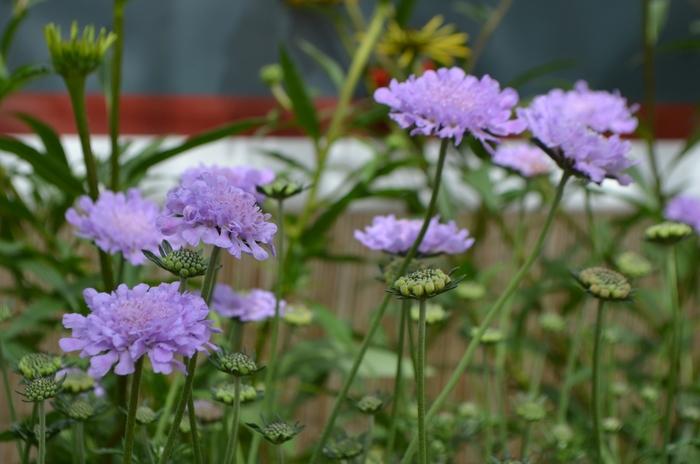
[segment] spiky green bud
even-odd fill
[[[263,66],[260,71],[260,78],[266,85],[271,86],[277,85],[281,83],[283,79],[283,73],[282,69],[280,65],[275,63]]]
[[[368,394],[370,395],[365,395],[358,400],[355,404],[358,410],[365,414],[373,415],[379,412],[385,403],[386,398],[380,394]]]
[[[295,304],[293,305],[288,305],[286,310],[282,316],[283,319],[287,324],[298,327],[307,326],[311,324],[313,320],[313,312],[305,306],[300,304]]]
[[[96,34],[94,26],[87,26],[80,32],[77,22],[73,22],[70,30],[69,39],[63,40],[60,27],[52,23],[47,25],[44,30],[47,45],[55,71],[66,79],[83,78],[95,71],[100,66],[107,51],[112,44],[116,40],[116,36],[103,28]]]
[[[158,415],[154,410],[147,406],[139,406],[136,411],[135,418],[136,422],[141,425],[148,425],[152,423],[157,419]]]
[[[267,197],[278,200],[285,200],[298,194],[305,190],[304,186],[295,182],[283,179],[278,179],[270,183],[257,186],[256,190]]]
[[[232,382],[231,383],[223,384],[213,389],[212,393],[215,400],[227,405],[233,405],[235,401],[235,386]],[[259,398],[260,394],[253,385],[246,384],[240,385],[240,401],[242,404],[254,401]]]
[[[343,461],[349,461],[361,455],[364,450],[364,445],[360,439],[346,435],[345,433],[342,433],[329,440],[322,450],[323,455],[330,460]]]
[[[205,274],[207,269],[207,261],[199,250],[184,248],[174,250],[168,241],[163,241],[159,248],[160,257],[147,250],[142,250],[145,256],[156,265],[178,277],[183,278],[188,278],[200,276]]]
[[[651,242],[668,245],[674,244],[692,235],[693,229],[686,224],[675,222],[664,222],[648,227],[645,232],[645,239]]]
[[[84,371],[69,371],[64,378],[63,391],[74,394],[79,394],[93,390],[95,386],[95,379]]]
[[[50,377],[41,377],[26,381],[24,385],[24,391],[23,396],[30,402],[40,402],[55,397],[61,390],[62,380],[57,380],[52,376]]]
[[[46,377],[55,375],[61,368],[62,361],[61,357],[51,355],[43,353],[31,353],[23,356],[18,363],[18,370],[26,380],[30,380],[41,377]]]
[[[264,368],[259,366],[251,357],[244,353],[240,352],[229,352],[219,351],[209,358],[217,369],[227,374],[241,377],[253,375]]]
[[[276,419],[261,426],[251,423],[247,423],[248,426],[259,433],[269,442],[276,445],[279,445],[292,439],[303,430],[303,426],[297,422],[293,423],[286,422],[280,419]]]
[[[425,299],[430,298],[451,289],[456,285],[449,276],[441,270],[436,268],[423,268],[401,277],[396,280],[393,286],[394,291],[402,298],[421,299]]]
[[[446,320],[449,316],[449,312],[446,311],[441,305],[432,303],[428,303],[426,306],[426,325],[432,325],[437,324]],[[420,309],[418,305],[412,305],[410,314],[411,318],[414,322],[418,322],[420,318]]]
[[[631,278],[640,278],[650,275],[653,269],[651,263],[643,256],[633,252],[628,251],[621,254],[616,258],[615,263],[621,273]]]
[[[458,296],[463,299],[470,300],[477,300],[483,298],[486,293],[486,288],[481,284],[475,281],[462,281],[456,288],[456,292]]]
[[[632,288],[625,276],[615,271],[601,267],[593,267],[582,270],[578,275],[578,280],[585,289],[593,296],[602,300],[618,301],[628,299],[631,293]]]

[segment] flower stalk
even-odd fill
[[[230,434],[227,438],[227,445],[225,455],[224,463],[229,464],[236,463],[237,454],[236,451],[237,447],[240,418],[240,392],[241,380],[240,376],[234,376],[234,394],[233,413],[230,426],[229,425]]]
[[[16,411],[13,400],[12,390],[7,369],[2,340],[0,340],[0,372],[2,376],[4,392],[10,419],[13,424],[17,421]],[[16,444],[19,456],[23,456],[21,443],[16,440]]]
[[[122,69],[122,61],[124,45],[124,8],[127,0],[114,0],[113,12],[114,30],[115,37],[114,46],[112,53],[110,89],[109,100],[109,129],[111,153],[110,156],[111,178],[111,189],[116,192],[119,188],[120,178],[120,167],[119,160],[120,156],[119,137],[120,123],[119,119],[120,115],[120,104]]]
[[[390,423],[390,428],[387,443],[387,456],[392,456],[395,444],[398,424],[397,420],[402,401],[403,369],[403,358],[405,346],[405,341],[406,327],[409,323],[407,315],[410,309],[409,300],[402,300],[400,308],[400,323],[396,354],[397,356],[396,372],[394,378],[393,402]]]
[[[667,275],[668,289],[670,297],[671,318],[671,338],[669,348],[669,367],[667,385],[668,390],[666,400],[665,411],[663,419],[662,426],[664,453],[667,453],[667,449],[671,442],[672,428],[672,418],[674,414],[677,393],[678,389],[680,366],[680,355],[681,351],[683,322],[679,304],[678,291],[677,260],[676,246],[670,246],[666,253],[667,257]],[[669,463],[671,458],[666,458]]]
[[[124,444],[123,463],[128,464],[132,463],[132,459],[134,444],[136,415],[139,399],[139,392],[143,369],[144,356],[143,356],[136,362],[134,374],[132,375],[130,397],[129,401],[126,425]]]
[[[417,374],[417,383],[416,387],[417,393],[418,419],[418,435],[419,439],[418,446],[419,450],[418,459],[419,464],[428,464],[428,447],[427,440],[426,421],[425,417],[426,413],[425,373],[426,351],[426,300],[422,298],[419,302],[419,322],[418,341],[417,364],[418,371]]]
[[[601,393],[601,366],[602,334],[604,323],[604,315],[605,304],[604,300],[599,300],[597,311],[594,342],[593,359],[592,388],[593,416],[593,424],[594,438],[596,450],[597,462],[602,463],[607,463],[607,454],[604,439],[604,433],[602,427],[603,405],[603,401]]]

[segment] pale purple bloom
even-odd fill
[[[567,111],[576,115],[577,119],[584,121],[587,126],[600,133],[610,132],[616,134],[626,134],[631,133],[636,129],[638,122],[633,113],[637,111],[638,105],[628,106],[627,100],[617,91],[611,92],[590,90],[588,84],[584,81],[577,81],[573,91],[565,92],[557,89],[553,92],[562,92]]]
[[[610,136],[606,135],[614,129],[630,129],[633,125],[626,117],[632,118],[630,110],[625,114],[613,113],[606,118],[603,113],[588,108],[584,103],[588,103],[591,107],[605,99],[602,92],[585,92],[581,89],[569,92],[556,89],[534,99],[528,108],[518,110],[519,117],[525,122],[535,139],[556,162],[560,167],[599,184],[606,178],[617,179],[620,184],[625,185],[631,183],[631,178],[623,172],[635,164],[627,155],[631,147],[630,142],[621,140],[617,132]],[[613,102],[616,97],[612,94],[608,94]]]
[[[398,255],[404,255],[409,251],[419,234],[423,221],[418,219],[397,219],[394,215],[374,216],[372,223],[363,230],[356,230],[354,235],[357,240],[370,249]],[[425,236],[418,249],[419,255],[428,256],[442,254],[457,254],[462,253],[471,247],[474,242],[474,238],[470,237],[468,229],[459,229],[454,221],[441,224],[438,217],[431,218],[431,220]]]
[[[489,141],[494,142],[505,136],[522,132],[526,128],[522,121],[511,119],[513,107],[518,103],[518,93],[510,88],[501,89],[499,83],[487,75],[479,79],[471,75],[467,75],[461,68],[453,67],[427,71],[419,77],[411,76],[405,81],[400,83],[394,79],[387,87],[377,89],[374,94],[375,101],[391,107],[390,117],[403,128],[412,128],[411,134],[433,135],[443,138],[454,138],[455,144],[459,144],[465,134],[470,133],[482,142]]]
[[[552,163],[550,159],[540,148],[528,143],[521,142],[505,145],[500,145],[496,150],[493,156],[492,160],[494,164],[513,170],[525,177],[532,177],[547,174],[552,170]]]
[[[243,253],[251,254],[258,260],[268,259],[268,253],[263,247],[273,248],[273,239],[278,227],[274,223],[268,222],[271,216],[262,212],[254,196],[237,185],[229,168],[202,167],[185,171],[178,186],[168,192],[167,197],[165,214],[158,218],[158,226],[167,239],[174,237],[176,242],[183,242],[193,246],[203,243],[221,247],[237,258]]]
[[[131,189],[125,193],[119,192],[103,191],[96,202],[86,196],[82,196],[77,201],[75,207],[68,209],[66,213],[66,220],[76,228],[75,232],[77,236],[91,240],[102,250],[112,254],[121,252],[126,260],[135,265],[143,264],[145,258],[141,250],[157,251],[163,237],[156,225],[156,220],[160,212],[159,207],[153,202],[143,198],[138,189]]]
[[[191,168],[185,171],[181,177],[181,183],[188,183],[193,181],[199,177],[203,172],[215,172],[219,175],[223,176],[228,180],[230,184],[254,195],[260,204],[264,199],[264,196],[257,192],[256,187],[270,183],[276,178],[274,171],[267,169],[259,169],[247,166],[224,167],[215,165],[209,166],[202,165],[197,167]]]
[[[212,308],[223,317],[237,319],[243,322],[249,322],[262,321],[275,315],[275,295],[271,292],[260,289],[253,289],[245,293],[237,293],[230,286],[223,284],[217,284],[215,287],[212,300]],[[279,308],[280,314],[284,313],[286,309],[286,302],[280,299]]]
[[[686,195],[679,195],[671,200],[667,205],[664,212],[664,215],[666,219],[687,224],[695,229],[700,234],[700,198]]]
[[[196,351],[205,351],[213,346],[209,341],[215,329],[211,327],[212,321],[208,320],[208,307],[200,296],[189,292],[179,293],[179,283],[163,283],[156,287],[140,284],[131,289],[122,283],[113,293],[100,293],[93,289],[85,289],[84,298],[91,313],[86,316],[77,313],[63,315],[63,326],[72,331],[71,337],[60,339],[59,344],[64,352],[80,351],[80,357],[90,357],[89,374],[97,378],[103,377],[114,365],[114,372],[119,375],[127,375],[134,372],[134,363],[144,355],[148,355],[154,372],[168,374],[175,368],[184,371],[186,367],[176,356],[191,357]]]

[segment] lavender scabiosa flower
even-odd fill
[[[257,191],[258,187],[271,183],[275,180],[275,175],[274,171],[267,169],[259,169],[248,166],[223,167],[214,165],[210,166],[201,166],[191,168],[184,172],[181,179],[181,183],[189,183],[194,181],[204,173],[209,172],[214,172],[218,175],[224,176],[228,180],[230,184],[255,196],[257,201],[260,203],[264,200],[264,195]]]
[[[700,233],[700,198],[686,195],[679,195],[671,200],[667,205],[664,212],[665,219],[684,223],[694,228],[697,233]]]
[[[422,220],[398,219],[393,215],[374,217],[372,223],[363,230],[356,230],[354,234],[355,238],[368,248],[396,255],[405,255],[410,249],[417,237],[422,225]],[[424,238],[418,249],[419,255],[428,256],[442,254],[461,254],[473,245],[474,239],[470,237],[468,229],[459,229],[453,220],[445,224],[441,224],[438,217],[433,217],[430,223]]]
[[[273,293],[262,289],[253,289],[246,293],[241,294],[234,291],[230,286],[223,284],[217,284],[215,287],[212,300],[212,308],[223,317],[234,318],[244,322],[255,322],[267,319],[275,315],[275,297]],[[280,314],[284,314],[286,307],[286,302],[280,299]]]
[[[521,121],[511,119],[512,109],[518,102],[518,93],[509,87],[501,90],[499,82],[486,75],[479,79],[471,75],[467,75],[461,68],[453,67],[427,71],[419,77],[413,76],[400,83],[394,79],[388,86],[377,89],[374,94],[375,101],[390,107],[390,117],[403,128],[411,128],[411,134],[432,135],[446,139],[453,138],[456,144],[460,143],[465,134],[469,133],[483,142],[497,142],[501,137],[522,132],[526,125]]]
[[[527,125],[534,138],[535,143],[541,148],[563,169],[596,183],[600,183],[606,178],[616,179],[622,185],[630,184],[631,178],[623,172],[635,163],[626,156],[632,146],[629,142],[621,140],[619,134],[636,128],[636,121],[632,116],[632,109],[621,110],[620,105],[624,106],[625,101],[615,94],[588,91],[581,82],[577,90],[566,92],[556,89],[534,99],[528,108],[518,109],[518,115]],[[607,106],[617,110],[608,114],[604,110]]]
[[[113,293],[99,293],[93,289],[86,289],[83,294],[91,314],[85,316],[78,314],[66,314],[63,318],[63,326],[72,331],[72,335],[59,341],[60,348],[65,352],[80,351],[80,357],[90,357],[89,374],[97,378],[103,377],[115,364],[114,372],[119,375],[128,375],[135,371],[134,363],[147,354],[155,372],[169,374],[174,368],[184,371],[186,366],[176,356],[190,357],[196,352],[213,348],[209,341],[214,329],[211,321],[207,320],[208,310],[206,303],[200,296],[188,292],[179,293],[179,283],[163,283],[156,287],[140,284],[131,289],[122,283]]]
[[[492,159],[493,163],[502,167],[515,171],[524,177],[528,178],[548,174],[552,169],[552,165],[551,161],[541,149],[529,143],[514,143],[516,144],[501,145],[496,149]]]
[[[236,258],[240,258],[243,252],[250,254],[259,260],[267,259],[269,255],[264,246],[274,250],[272,242],[277,229],[275,224],[268,222],[271,216],[262,212],[253,194],[246,191],[234,182],[230,169],[214,167],[201,167],[185,171],[178,186],[171,190],[167,195],[165,214],[159,217],[157,222],[160,229],[168,240],[182,241],[196,247],[201,242],[225,249]]]
[[[111,254],[121,252],[126,260],[135,265],[143,264],[145,260],[142,250],[146,250],[156,252],[163,237],[156,224],[156,220],[160,212],[157,204],[149,200],[143,198],[139,190],[131,189],[125,193],[119,192],[103,191],[95,202],[87,196],[80,197],[73,208],[67,209],[66,218],[69,223],[74,226],[76,235],[80,237],[92,240],[102,250]]]

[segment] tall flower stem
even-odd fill
[[[416,389],[417,393],[418,419],[418,425],[419,449],[418,460],[419,464],[428,464],[428,448],[427,441],[426,422],[425,418],[426,410],[425,375],[426,349],[426,303],[424,298],[419,301],[419,327],[418,338],[417,369],[418,367]]]
[[[317,462],[321,454],[322,449],[329,437],[339,413],[371,341],[380,325],[381,321],[392,296],[388,292],[372,318],[369,329],[355,357],[352,367],[337,396],[330,416],[323,430],[319,441],[316,446],[308,464],[313,464]],[[397,275],[401,275],[405,273],[409,265],[416,255],[419,247],[428,229],[431,219],[435,212],[449,141],[444,138],[441,143],[435,174],[432,194],[427,208],[422,226],[417,237],[398,270]]]
[[[158,463],[163,464],[167,463],[174,448],[178,429],[191,395],[194,381],[197,361],[197,351],[190,358],[186,360],[187,373],[182,391],[178,401],[172,423],[170,427],[166,443]],[[207,304],[210,303],[218,270],[221,248],[214,246],[210,255],[209,261],[202,285],[201,295]],[[198,437],[193,434],[193,446],[196,450],[198,446]]]
[[[228,464],[235,463],[237,455],[236,450],[237,446],[240,417],[240,396],[241,378],[238,376],[234,376],[234,396],[233,413],[229,429],[231,434],[227,437],[227,446],[226,448],[224,464]]]
[[[46,464],[46,425],[45,404],[44,400],[37,403],[38,410],[39,426],[37,464]]]
[[[272,415],[275,403],[277,368],[277,364],[280,312],[280,304],[282,293],[284,262],[284,246],[285,242],[284,231],[284,214],[283,199],[278,199],[277,204],[278,219],[277,246],[276,256],[277,262],[277,271],[275,291],[275,314],[271,322],[270,358],[265,378],[265,393],[263,403],[263,413],[268,416]],[[257,461],[258,452],[262,439],[260,434],[255,434],[252,440],[247,462],[250,464],[255,464]]]
[[[671,246],[667,254],[667,275],[668,289],[670,296],[670,305],[672,318],[671,325],[671,337],[669,349],[669,366],[665,412],[662,423],[663,443],[664,455],[669,456],[666,451],[671,442],[672,422],[678,388],[680,365],[680,357],[682,337],[682,320],[679,303],[678,292],[677,262],[675,246]],[[665,461],[670,462],[670,457],[666,457]]]
[[[109,101],[109,128],[111,152],[110,156],[111,178],[111,189],[115,191],[118,190],[120,181],[120,166],[119,161],[120,155],[119,138],[120,120],[120,104],[122,69],[122,61],[124,45],[124,7],[127,0],[114,0],[113,13],[113,20],[114,22],[113,31],[116,37],[112,53],[110,90]]]
[[[132,375],[130,397],[129,401],[127,417],[124,443],[123,464],[130,464],[132,461],[133,450],[134,446],[135,426],[136,413],[139,400],[139,392],[143,369],[144,356],[143,356],[136,362],[134,374]]]
[[[1,339],[0,342],[0,371],[2,375],[5,399],[6,399],[9,416],[12,424],[14,424],[17,420],[16,410],[14,405],[11,386],[8,373],[6,361],[4,355],[3,344]],[[23,455],[20,441],[16,441],[16,444],[19,456]]]
[[[568,351],[565,365],[564,380],[562,386],[558,405],[557,420],[559,424],[563,424],[567,422],[567,414],[570,397],[570,392],[573,385],[578,356],[583,340],[584,331],[580,329],[584,311],[580,310],[576,318],[576,323],[573,325],[575,334]]]
[[[196,464],[202,464],[203,460],[201,447],[199,437],[198,428],[193,398],[191,392],[188,396],[187,406],[188,416],[190,427],[190,432],[193,450],[193,462]]]
[[[284,464],[285,460],[284,451],[282,445],[276,445],[277,462],[279,464]]]
[[[74,426],[73,432],[74,440],[74,450],[75,462],[78,464],[85,464],[85,450],[84,427],[84,421],[78,421]]]
[[[402,373],[406,327],[408,320],[407,314],[409,310],[408,300],[402,300],[400,308],[400,323],[396,355],[397,357],[396,370],[394,381],[393,400],[389,433],[387,441],[387,457],[391,457],[394,449],[397,432],[398,423],[397,418],[401,407],[402,399],[403,371]]]
[[[593,417],[593,427],[597,461],[599,463],[606,463],[607,455],[605,447],[602,425],[603,405],[603,400],[601,394],[601,366],[602,334],[604,323],[604,301],[600,300],[598,305],[595,330],[593,360],[592,387]]]
[[[368,423],[365,440],[364,441],[364,449],[362,457],[359,464],[367,464],[369,452],[372,444],[372,436],[374,429],[375,418],[374,414],[368,415]]]
[[[519,286],[543,250],[546,238],[556,215],[557,210],[563,196],[565,186],[570,177],[570,173],[564,172],[557,188],[556,193],[540,234],[530,254],[519,270],[513,277],[504,291],[498,299],[487,312],[476,333],[472,338],[466,350],[445,386],[433,403],[428,412],[426,419],[428,422],[434,417],[457,385],[462,376],[471,363],[480,340],[494,319]],[[406,464],[410,462],[412,457],[416,450],[417,440],[415,434],[401,462]]]

